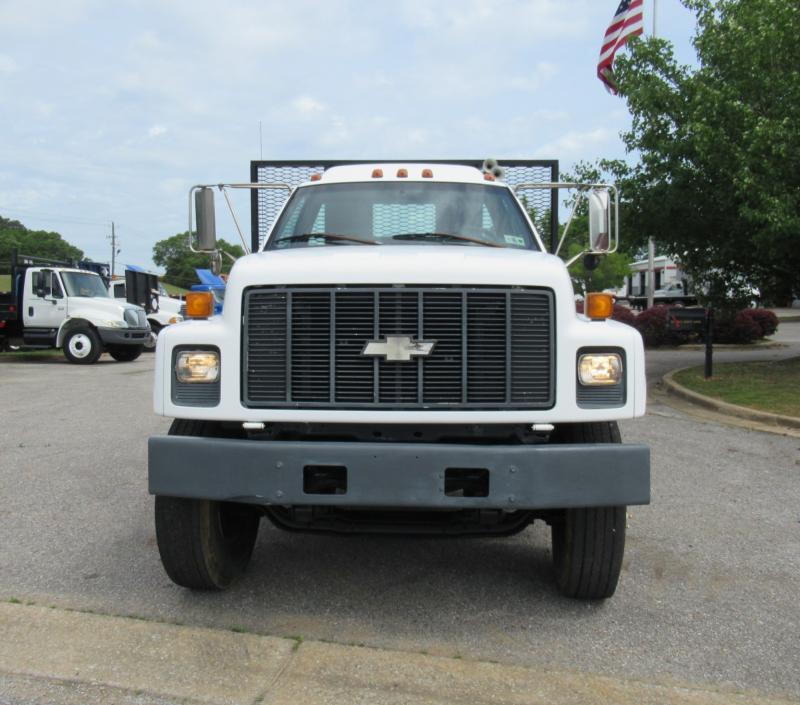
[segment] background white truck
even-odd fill
[[[280,183],[237,184],[264,194],[289,193],[258,252],[237,260],[230,274],[223,313],[212,317],[211,299],[187,297],[187,317],[204,319],[163,330],[157,348],[154,396],[155,413],[175,418],[169,435],[149,439],[149,490],[154,495],[157,541],[165,571],[176,584],[197,589],[224,589],[244,570],[251,556],[261,515],[284,529],[307,531],[430,532],[451,535],[516,533],[538,519],[550,524],[556,584],[565,595],[594,599],[609,597],[616,589],[625,544],[626,506],[650,502],[648,447],[622,444],[616,421],[643,415],[646,398],[643,345],[637,330],[610,319],[611,296],[589,295],[585,315],[576,315],[570,278],[563,260],[548,253],[527,211],[496,165],[443,164],[430,162],[333,165],[292,188]],[[590,200],[591,254],[615,249],[613,188],[578,187]],[[214,249],[214,187],[194,187],[199,250]],[[526,184],[525,189],[557,189],[557,184]]]
[[[67,361],[78,364],[93,364],[105,350],[117,361],[132,361],[140,355],[150,333],[145,311],[140,307],[110,299],[105,283],[97,273],[76,268],[67,263],[26,256],[12,252],[10,271],[10,292],[0,293],[0,349],[35,349],[62,348]]]
[[[151,332],[145,344],[145,350],[154,351],[158,334],[166,326],[184,321],[181,312],[182,301],[169,297],[158,279],[157,275],[128,268],[125,272],[124,278],[111,280],[109,284],[109,292],[112,298],[134,304],[144,308]]]

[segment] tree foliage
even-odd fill
[[[182,232],[158,242],[153,246],[153,262],[157,265],[165,268],[164,281],[181,287],[188,288],[193,284],[198,283],[195,268],[208,268],[210,264],[209,254],[192,253],[188,245],[188,232]],[[231,244],[222,239],[217,239],[217,249],[228,253],[235,258],[243,256],[245,251],[239,246]],[[222,273],[228,273],[233,263],[231,259],[223,255],[222,264]]]
[[[18,221],[5,218],[0,215],[0,264],[7,263],[10,259],[12,250],[17,249],[21,254],[52,259],[61,261],[80,260],[83,256],[83,251],[65,241],[59,233],[54,232],[30,230]]]
[[[614,171],[625,197],[625,231],[635,248],[652,235],[661,250],[678,257],[697,281],[713,280],[716,306],[755,285],[770,303],[781,304],[800,292],[800,47],[800,6],[796,0],[684,0],[684,4],[696,13],[698,26],[694,42],[700,65],[696,68],[678,65],[669,42],[654,38],[631,42],[629,55],[618,57],[615,68],[621,94],[626,100],[633,119],[631,129],[622,136],[628,151],[639,155],[639,163],[632,167],[619,162],[605,164]]]

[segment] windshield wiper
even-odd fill
[[[405,233],[392,236],[393,240],[449,240],[462,241],[490,247],[499,247],[503,248],[506,246],[501,244],[479,239],[457,234],[441,232],[426,232],[422,233]]]
[[[370,245],[378,245],[382,244],[374,240],[369,240],[350,235],[329,233],[305,233],[288,236],[278,238],[275,242],[297,242],[306,241],[315,238],[320,238],[334,242],[344,241],[345,242],[353,242]]]

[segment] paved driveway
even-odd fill
[[[0,389],[4,403],[0,475],[0,597],[114,614],[146,616],[170,621],[502,661],[681,684],[724,686],[800,698],[800,440],[696,420],[658,402],[644,419],[621,424],[625,440],[650,444],[653,450],[653,505],[630,510],[628,547],[618,594],[601,605],[576,602],[557,596],[549,575],[549,532],[539,524],[511,539],[438,539],[317,536],[281,533],[264,522],[250,571],[242,583],[224,594],[193,594],[175,587],[162,572],[155,545],[151,499],[146,492],[145,438],[165,431],[169,422],[151,413],[152,356],[125,365],[103,358],[100,364],[85,369],[60,362],[0,363]],[[663,352],[650,355],[651,371],[674,365],[679,354],[691,363],[703,354]],[[764,354],[788,354],[787,348]]]

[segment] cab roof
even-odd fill
[[[487,185],[505,185],[501,182],[485,180],[482,172],[474,167],[459,165],[435,163],[396,163],[392,162],[334,166],[324,171],[317,183],[339,183],[373,181],[410,181],[472,183]],[[432,175],[423,177],[423,171]],[[372,176],[378,172],[383,176]],[[407,176],[398,176],[404,172]]]

